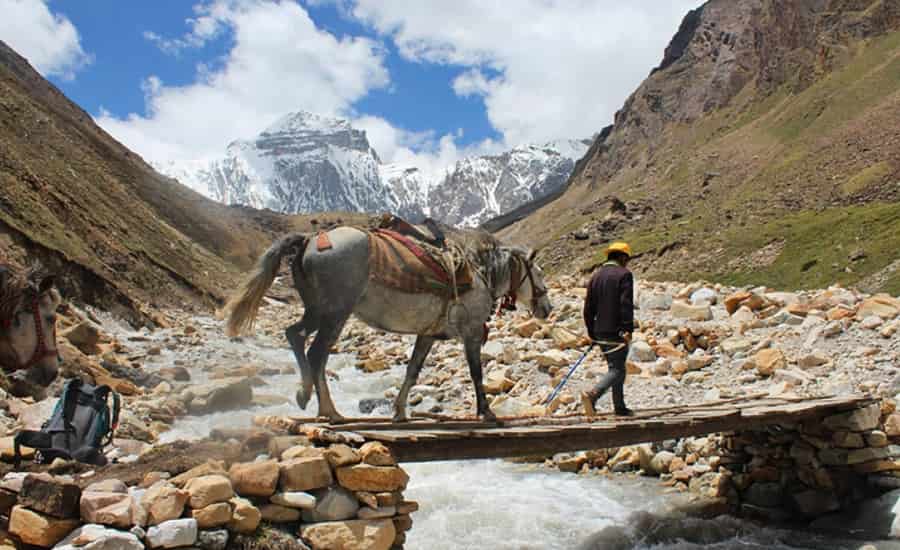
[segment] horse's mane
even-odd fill
[[[449,242],[456,244],[463,250],[467,260],[470,264],[481,272],[491,289],[496,289],[509,275],[509,256],[503,249],[502,243],[495,237],[486,231],[478,229],[461,229],[442,226]]]

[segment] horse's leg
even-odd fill
[[[305,350],[306,340],[309,335],[317,330],[317,324],[314,316],[308,308],[301,321],[288,327],[285,332],[292,349],[301,374],[302,384],[296,393],[296,399],[297,403],[301,409],[305,409],[312,395],[313,385],[313,378],[309,362]]]
[[[497,419],[494,414],[487,405],[486,397],[483,385],[483,378],[481,360],[481,348],[483,335],[479,334],[469,334],[464,339],[465,353],[476,395],[476,407],[477,415],[488,421],[493,421]]]
[[[328,417],[333,422],[339,421],[343,419],[336,409],[330,394],[326,378],[326,366],[330,348],[335,344],[349,316],[348,314],[336,318],[320,319],[318,331],[309,350],[308,356],[318,401],[318,416]]]
[[[411,357],[408,363],[405,378],[395,401],[394,408],[395,412],[393,418],[394,422],[406,421],[406,408],[409,390],[416,382],[421,369],[427,356],[435,342],[435,338],[421,335],[417,337]]]

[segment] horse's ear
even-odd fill
[[[56,279],[56,275],[45,275],[41,280],[38,286],[39,294],[43,294],[47,292],[52,289],[55,285]]]

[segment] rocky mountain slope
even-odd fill
[[[464,158],[443,174],[427,174],[413,166],[382,164],[363,131],[354,129],[347,120],[325,117],[302,111],[287,115],[252,140],[238,140],[229,145],[224,158],[208,161],[174,161],[158,164],[156,168],[206,196],[227,204],[237,204],[289,213],[304,213],[339,210],[357,212],[393,212],[412,219],[430,215],[450,224],[474,226],[558,189],[569,177],[577,160],[587,151],[588,143],[575,140],[520,146],[500,155]]]
[[[751,0],[739,3],[712,0],[686,17],[659,65],[617,113],[613,126],[600,134],[569,180],[565,194],[523,220],[505,219],[501,235],[513,240],[546,245],[544,260],[558,270],[587,270],[597,262],[602,244],[612,239],[628,238],[640,254],[636,267],[648,276],[688,279],[700,277],[738,284],[758,282],[781,287],[823,286],[836,281],[900,292],[900,40],[900,4],[892,0]]]
[[[0,41],[0,262],[23,263],[37,257],[60,275],[60,286],[68,298],[96,305],[139,320],[155,306],[213,305],[233,288],[241,269],[249,266],[277,233],[310,226],[308,220],[220,205],[153,171],[147,164],[95,125],[90,115],[69,100],[9,47]]]

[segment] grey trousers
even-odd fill
[[[624,400],[624,384],[627,374],[626,365],[626,361],[629,351],[628,346],[623,346],[622,349],[609,353],[609,351],[616,348],[620,344],[600,344],[600,348],[604,352],[608,366],[608,371],[594,388],[591,393],[597,399],[601,398],[611,387],[614,410],[619,411],[627,409]]]

